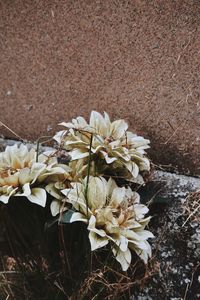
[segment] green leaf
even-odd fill
[[[71,210],[69,210],[67,211],[61,215],[60,214],[59,223],[70,223],[71,218],[75,211]]]

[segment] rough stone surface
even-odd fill
[[[198,221],[193,218],[189,218],[184,213],[185,200],[189,193],[200,189],[200,178],[195,178],[158,171],[152,174],[152,181],[149,182],[149,188],[143,192],[147,199],[149,198],[149,192],[156,196],[152,199],[151,212],[153,218],[150,225],[150,229],[155,234],[156,239],[152,244],[153,251],[157,263],[158,271],[155,275],[153,275],[143,290],[135,292],[132,300],[149,300],[156,299],[163,300],[193,300],[200,299],[200,226],[199,222],[200,212],[200,206],[196,212],[196,217],[198,213]],[[192,198],[187,201],[195,201]]]
[[[198,0],[161,1],[157,0],[117,1],[83,0],[67,1],[60,0],[44,1],[10,1],[0,0],[0,120],[24,139],[35,140],[40,136],[55,133],[57,123],[81,114],[88,118],[89,110],[108,111],[112,118],[124,118],[129,122],[131,129],[148,137],[153,141],[150,155],[153,161],[158,164],[171,165],[192,174],[198,174],[200,166],[199,150],[200,146],[199,129],[200,124],[199,97],[200,25],[199,27],[200,4]],[[9,138],[13,135],[2,127],[0,132]]]
[[[158,170],[153,172],[151,176],[149,185],[152,193],[153,191],[153,187],[157,182],[158,184],[158,191],[155,196],[155,200],[157,200],[157,201],[161,198],[166,201],[173,200],[178,200],[178,201],[186,198],[189,192],[193,192],[200,188],[200,177],[195,177],[180,175],[162,171]]]
[[[156,254],[156,258],[159,268],[158,274],[152,276],[148,283],[142,291],[136,291],[133,299],[138,300],[156,299],[171,300],[200,299],[200,284],[199,280],[200,268],[200,227],[199,223],[191,221],[187,223],[183,228],[182,226],[185,219],[182,213],[181,202],[177,200],[168,207],[162,213],[160,212],[155,215],[155,221],[151,225],[151,229],[154,233],[156,237],[156,243],[152,243],[153,250]]]

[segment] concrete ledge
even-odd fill
[[[180,199],[186,197],[189,192],[192,192],[199,188],[200,188],[200,176],[198,177],[186,176],[181,174],[177,174],[164,171],[156,170],[152,172],[152,173],[149,180],[151,185],[151,192],[157,190],[155,195],[154,196],[158,198],[158,196],[163,198],[165,199],[169,199],[173,198]],[[4,148],[9,145],[10,146],[16,143],[19,144],[22,142],[14,140],[8,139],[2,139],[1,137],[0,142],[0,149],[2,152]],[[43,151],[53,150],[53,148],[51,147],[44,146],[40,146],[40,150]],[[29,143],[27,140],[27,145],[30,149],[32,147],[36,148],[37,144]],[[158,192],[157,188],[158,189],[159,187],[160,191]]]

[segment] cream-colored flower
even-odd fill
[[[111,243],[112,250],[117,260],[121,265],[124,271],[128,269],[131,261],[131,250],[135,251],[144,261],[146,263],[151,254],[151,248],[147,240],[148,238],[152,238],[153,234],[149,231],[145,230],[145,226],[149,223],[150,217],[145,218],[145,214],[148,212],[148,208],[144,205],[140,203],[140,198],[138,193],[134,192],[129,188],[121,187],[123,188],[118,188],[114,180],[110,178],[108,182],[102,177],[91,177],[89,179],[88,191],[86,188],[86,177],[82,183],[72,183],[73,188],[63,190],[62,192],[66,197],[66,201],[72,205],[72,207],[75,211],[72,216],[70,222],[81,221],[88,224],[89,236],[92,251]]]
[[[96,174],[101,175],[106,173],[114,175],[122,174],[122,177],[126,177],[128,179],[136,182],[143,183],[142,177],[139,176],[139,172],[145,170],[149,170],[150,166],[150,163],[148,159],[145,155],[145,149],[149,148],[149,140],[148,140],[129,131],[127,131],[128,127],[127,123],[123,120],[118,120],[111,122],[107,113],[105,113],[103,117],[100,113],[92,110],[89,123],[89,125],[84,118],[80,117],[73,119],[71,123],[61,123],[61,125],[68,129],[59,132],[55,135],[54,139],[59,143],[68,151],[71,156],[72,160],[78,160],[83,159],[85,165],[87,165],[91,140],[91,136],[93,135],[92,146],[91,150],[92,154],[92,159],[96,165]]]
[[[22,144],[18,147],[16,143],[15,145],[6,147],[5,152],[0,152],[0,201],[7,204],[11,196],[23,196],[27,197],[30,202],[40,205],[44,207],[46,203],[46,192],[44,188],[37,186],[44,185],[50,181],[57,181],[60,176],[64,177],[67,172],[66,168],[68,167],[57,164],[57,159],[53,157],[48,157],[48,155],[44,154],[39,155],[38,160],[37,159],[37,155],[35,149],[28,150],[27,146]]]
[[[53,197],[53,199],[51,203],[50,208],[52,215],[55,216],[60,213],[64,212],[66,210],[65,201],[65,200],[61,191],[64,189],[71,187],[71,182],[77,182],[82,181],[83,177],[83,174],[87,175],[86,174],[87,165],[83,165],[83,161],[82,160],[78,160],[76,161],[72,161],[68,163],[68,167],[67,165],[61,165],[66,169],[66,173],[63,181],[62,178],[57,178],[57,180],[55,180],[55,176],[54,175],[54,180],[49,180],[49,184],[45,187],[46,191]],[[57,151],[53,151],[48,155],[51,157],[55,157]]]
[[[68,209],[67,208],[65,204],[66,204],[66,202],[61,191],[66,188],[69,187],[69,182],[67,178],[66,181],[62,182],[63,181],[52,182],[48,184],[45,188],[48,193],[53,197],[53,200],[51,202],[50,209],[53,217],[54,216],[55,216],[60,213],[61,213]]]

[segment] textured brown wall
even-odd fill
[[[172,164],[182,170],[200,174],[200,110],[199,97],[200,45],[200,1],[180,0],[175,1],[165,0],[152,1],[92,0],[79,1],[59,0],[46,1],[36,0],[0,0],[0,120],[25,139],[34,140],[45,133],[53,134],[57,123],[81,114],[87,117],[93,108],[101,112],[105,110],[114,118],[125,118],[133,129],[152,140],[151,158],[158,164]],[[1,127],[0,132],[8,137],[13,136]]]

